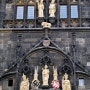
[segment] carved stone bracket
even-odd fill
[[[39,17],[38,16],[37,21],[40,23],[44,22],[45,18],[43,17]]]
[[[55,24],[56,18],[55,17],[49,17],[49,22],[53,24],[54,22]]]

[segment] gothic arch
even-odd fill
[[[66,58],[64,59],[68,59],[72,64],[73,66],[74,63],[72,59],[69,57],[71,56],[69,56],[63,51],[55,47],[46,47],[48,48],[44,47],[39,47],[34,49],[33,49],[26,53],[22,58],[20,62],[21,62],[25,59],[32,54],[36,52],[38,53],[38,51],[46,50],[47,52],[47,50],[52,51],[54,51],[60,54],[64,57]]]

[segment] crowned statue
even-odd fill
[[[62,78],[62,90],[71,90],[71,87],[70,80],[68,80],[68,74],[66,72]]]
[[[44,17],[44,7],[43,0],[37,0],[38,6],[38,17]]]
[[[48,86],[49,74],[50,71],[49,70],[47,65],[45,65],[43,69],[42,67],[42,76],[43,84],[41,85],[45,86]]]
[[[50,16],[48,17],[55,17],[56,7],[55,0],[52,0],[49,7],[49,14]]]
[[[26,79],[26,75],[23,74],[22,79],[20,86],[20,90],[29,90],[29,81],[27,77]]]

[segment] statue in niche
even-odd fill
[[[29,90],[29,81],[27,77],[26,79],[26,75],[23,74],[22,79],[20,86],[20,90]]]
[[[42,67],[42,76],[43,84],[41,85],[45,86],[48,86],[49,74],[50,71],[49,70],[47,65],[45,65],[43,69]]]
[[[57,67],[53,67],[53,77],[54,79],[52,80],[58,80],[58,79],[57,76],[58,78]]]
[[[34,78],[31,85],[32,87],[32,89],[38,89],[39,85],[40,85],[40,81],[38,79],[38,67],[35,67]]]
[[[43,0],[38,0],[37,4],[38,2],[38,17],[44,17],[44,14],[43,10],[44,12],[44,7]]]
[[[51,84],[53,88],[57,89],[61,86],[60,85],[58,78],[57,67],[53,67],[53,78],[54,78]]]
[[[49,12],[50,16],[48,17],[55,17],[56,7],[55,0],[52,0],[49,7]]]
[[[66,72],[62,78],[62,90],[71,90],[71,87],[70,80],[68,80],[68,74]]]

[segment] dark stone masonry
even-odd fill
[[[49,17],[49,6],[51,1],[47,0],[43,0],[44,8],[44,17],[38,17],[38,8],[37,1],[35,0],[19,0],[21,1],[15,0],[1,0],[0,3],[0,90],[19,90],[21,81],[22,83],[22,78],[23,72],[29,80],[30,86],[29,84],[29,89],[32,90],[32,81],[34,77],[34,72],[35,66],[38,66],[38,78],[40,82],[39,88],[38,90],[55,90],[53,89],[51,84],[53,80],[53,66],[56,66],[57,68],[58,77],[57,77],[60,83],[60,87],[56,90],[63,90],[62,85],[62,78],[65,73],[69,74],[68,75],[68,78],[70,82],[71,86],[71,90],[90,90],[90,8],[90,1],[88,0],[79,0],[81,1],[76,0],[74,3],[74,0],[55,0],[56,8],[56,10],[55,17]],[[47,88],[43,89],[42,86],[42,68],[43,68],[46,63],[47,65],[49,70],[50,70],[48,82],[48,89]],[[51,23],[51,27],[49,28],[43,28],[41,25],[42,22],[46,22]],[[73,14],[78,14],[78,17],[73,18]],[[61,17],[62,16],[61,14],[63,10],[65,16]],[[20,9],[18,14],[18,8],[22,7],[21,8],[23,7],[23,9]],[[28,19],[28,13],[31,13],[30,14],[30,19]],[[32,7],[29,12],[28,9],[29,6]],[[61,7],[66,6],[62,9]],[[72,7],[74,7],[74,12]],[[67,13],[64,11],[67,10]],[[22,14],[23,18],[21,19]],[[34,10],[33,12],[33,8],[34,6]],[[34,18],[32,18],[33,16],[34,14]]]

